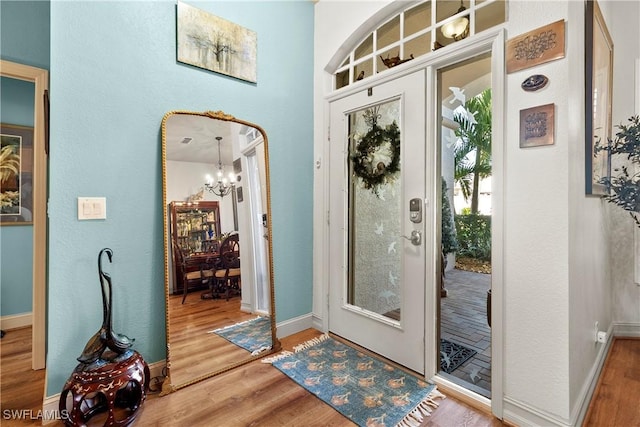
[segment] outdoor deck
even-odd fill
[[[446,272],[445,287],[448,292],[448,296],[441,299],[441,338],[457,343],[477,351],[475,355],[450,374],[442,373],[446,377],[459,384],[486,397],[490,397],[491,383],[491,330],[487,322],[486,308],[487,292],[491,284],[491,275],[454,269]]]

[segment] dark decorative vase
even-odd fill
[[[95,415],[107,412],[104,427],[124,427],[132,423],[145,399],[149,386],[150,375],[148,366],[140,354],[131,349],[134,340],[112,331],[112,283],[110,275],[102,270],[102,255],[106,254],[112,263],[113,250],[104,247],[98,255],[99,278],[101,286],[103,309],[103,322],[101,327],[86,344],[82,353],[77,359],[80,363],[76,367],[64,386],[60,396],[59,407],[61,417],[67,426],[83,426]]]

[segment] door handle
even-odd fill
[[[415,230],[413,230],[410,236],[401,236],[408,240],[414,245],[417,246],[421,245],[422,239],[422,235],[421,231]]]

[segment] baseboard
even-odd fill
[[[32,312],[27,312],[29,313],[24,313],[4,316],[0,317],[0,329],[7,331],[8,330],[20,328],[32,325]]]
[[[614,322],[613,327],[613,335],[617,337],[640,337],[640,323],[630,323]]]
[[[324,322],[322,318],[314,314],[312,316],[312,322],[313,328],[314,328],[320,331],[325,332],[327,331],[324,326]]]
[[[581,391],[579,399],[572,414],[571,420],[574,420],[572,425],[577,426],[581,426],[588,411],[589,406],[597,385],[613,340],[613,334],[614,328],[612,324],[607,331],[607,342],[600,347],[595,363],[592,367]]]
[[[504,397],[503,418],[504,421],[521,427],[536,427],[540,426],[551,427],[572,427],[569,421],[558,417],[519,401],[508,397]]]
[[[251,304],[247,303],[248,302],[241,301],[240,311],[244,312],[245,313],[252,313],[252,308]]]
[[[569,419],[564,419],[511,398],[505,397],[504,401],[505,405],[503,414],[504,420],[522,427],[533,426],[544,426],[573,427],[582,425],[587,412],[594,392],[596,387],[608,353],[612,343],[615,332],[613,324],[609,329],[607,342],[603,345],[601,345],[593,365],[585,381],[576,404]]]
[[[310,328],[314,327],[313,323],[312,314],[310,313],[305,315],[290,319],[282,322],[278,322],[276,326],[277,330],[277,337],[280,338],[286,337]]]
[[[56,394],[51,396],[44,397],[43,402],[43,413],[48,414],[55,414],[59,409],[60,392]],[[160,377],[164,376],[164,369],[166,365],[166,362],[163,358],[163,360],[155,362],[148,364],[150,372],[150,378]],[[55,422],[59,422],[59,417],[58,419],[44,420],[43,418],[43,425],[50,424]]]

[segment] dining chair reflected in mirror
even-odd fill
[[[201,289],[208,286],[211,280],[214,276],[215,268],[212,262],[208,262],[205,260],[190,260],[189,257],[186,257],[180,247],[174,243],[172,246],[176,256],[176,260],[179,265],[179,269],[182,273],[183,285],[183,293],[182,304],[184,304],[190,287]]]
[[[239,236],[236,232],[226,237],[221,243],[219,251],[219,260],[221,268],[216,270],[214,274],[214,289],[224,290],[227,302],[232,292],[240,294],[241,285],[241,274],[239,250]]]

